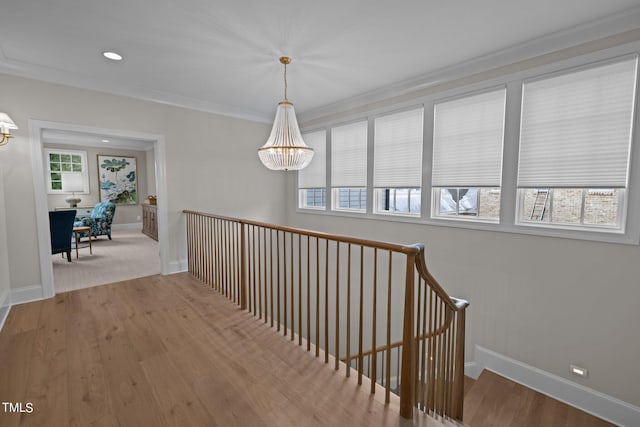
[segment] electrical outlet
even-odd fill
[[[585,378],[588,376],[588,370],[584,368],[574,365],[570,365],[570,370],[572,374]]]

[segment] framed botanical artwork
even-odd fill
[[[101,201],[110,201],[118,205],[133,205],[138,204],[136,158],[132,157],[107,155],[98,155],[98,167],[100,198]]]

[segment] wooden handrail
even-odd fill
[[[280,333],[301,345],[306,342],[308,351],[312,351],[326,363],[333,357],[335,370],[344,369],[347,377],[356,362],[359,385],[363,375],[371,377],[371,394],[382,385],[387,404],[390,400],[392,377],[398,385],[392,392],[400,394],[400,416],[411,419],[415,408],[462,420],[465,312],[468,301],[449,297],[426,267],[424,244],[408,245],[376,241],[189,210],[185,210],[187,229],[187,248],[189,272]],[[397,317],[390,314],[402,307],[401,338],[399,340]],[[404,257],[405,268],[397,269],[394,258]],[[353,321],[358,337],[351,337]],[[392,366],[392,349],[397,349]],[[371,350],[364,350],[363,345],[371,346]],[[351,301],[360,306],[354,310]],[[385,343],[377,346],[383,336]]]
[[[404,245],[380,241],[376,241],[349,236],[343,235],[320,232],[298,228],[278,225],[255,221],[235,218],[212,214],[189,210],[182,210],[186,214],[193,214],[206,217],[234,222],[242,224],[252,225],[258,227],[262,227],[274,230],[303,235],[335,242],[348,243],[359,245],[371,248],[376,248],[384,250],[388,250],[405,254],[417,254],[419,250],[420,245]]]

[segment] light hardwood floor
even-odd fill
[[[251,316],[185,273],[169,276],[158,275],[58,294],[54,298],[13,307],[0,336],[0,401],[33,402],[33,414],[0,414],[0,426],[137,426],[405,426],[394,407],[386,407],[368,393],[369,387],[356,387],[354,378],[348,379]],[[564,405],[517,385],[483,374],[478,382],[467,380],[464,421],[473,427],[494,426],[599,426],[579,411],[575,413],[559,408]],[[432,426],[432,422],[420,416],[415,425]]]
[[[353,382],[298,347],[215,292],[203,286],[186,273],[170,276],[155,276],[58,294],[54,298],[13,307],[0,336],[0,400],[33,403],[34,411],[30,414],[0,414],[0,426],[121,426],[152,427],[167,426],[396,426],[401,424],[397,413],[374,399],[365,387],[354,386]]]
[[[612,424],[509,380],[485,369],[475,383],[471,380],[465,383],[464,423],[474,427],[612,427]]]

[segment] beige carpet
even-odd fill
[[[79,247],[79,258],[76,258],[75,248],[72,251],[72,263],[67,262],[65,254],[64,260],[60,254],[52,255],[52,260],[54,276],[54,290],[58,293],[141,277],[160,273],[159,245],[156,241],[143,234],[138,230],[114,230],[110,241],[105,235],[93,240],[92,244],[93,254],[90,254],[87,239],[83,239]]]

